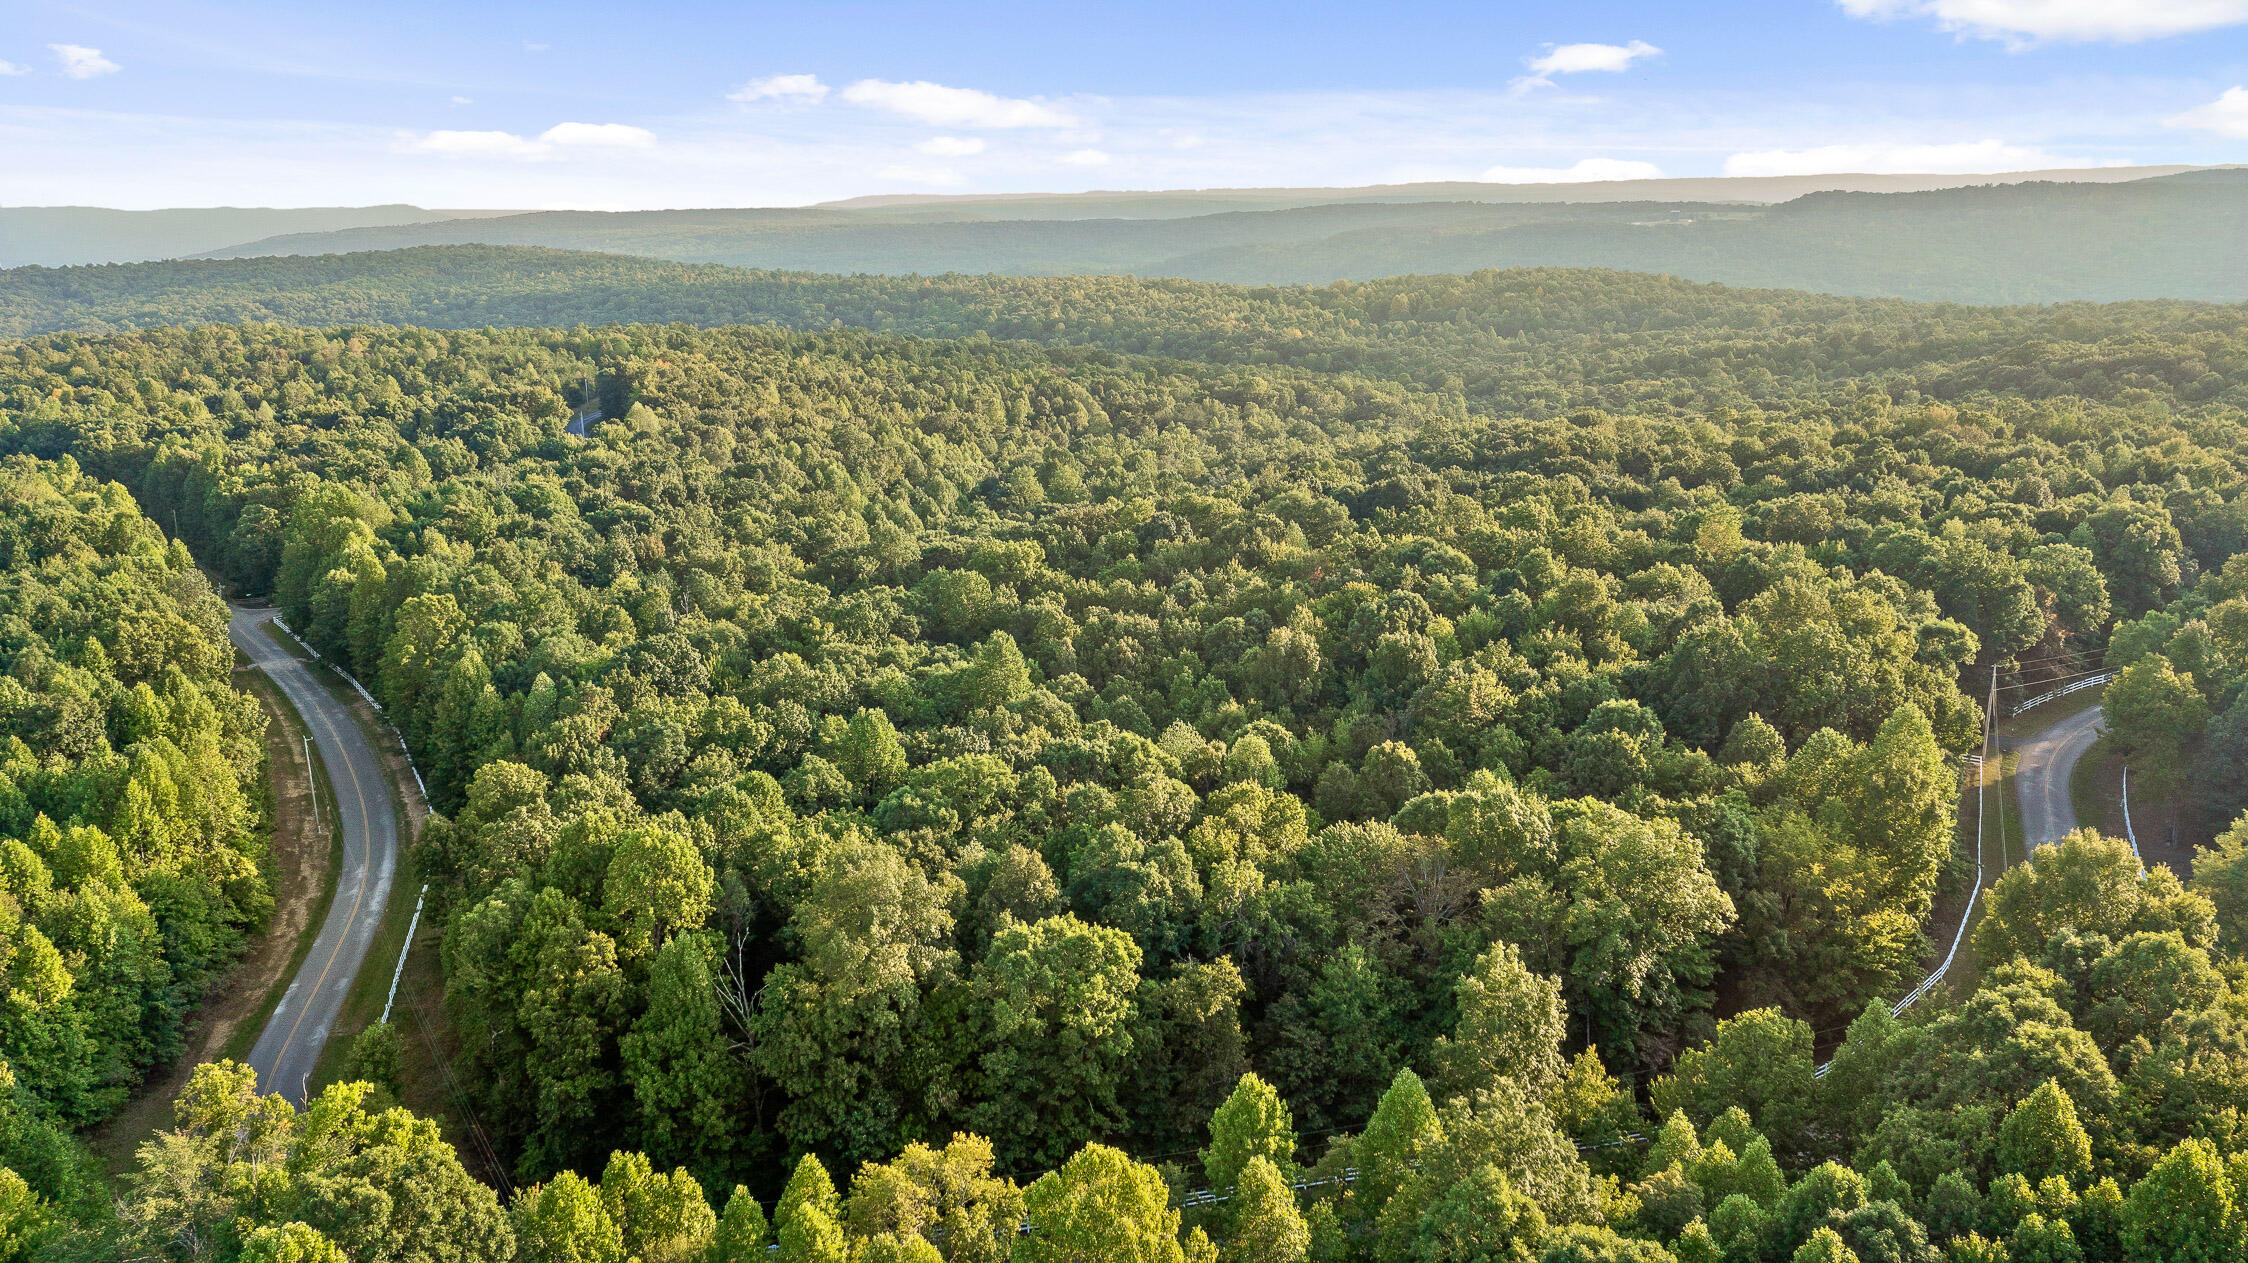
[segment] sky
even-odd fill
[[[864,1],[604,4],[394,0],[371,4],[0,1],[0,205],[285,206],[408,203],[434,208],[646,208],[798,205],[857,195],[1372,184],[1436,180],[1532,181],[1834,172],[1977,172],[2127,164],[2248,162],[2248,0],[1793,0],[1481,3],[917,3]]]

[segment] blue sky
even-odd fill
[[[406,201],[441,207],[636,207],[793,204],[878,192],[982,192],[1859,171],[1994,171],[2065,165],[2248,162],[2248,0],[1760,0],[1731,4],[1023,4],[374,4],[57,3],[8,0],[0,34],[0,204],[295,205]]]

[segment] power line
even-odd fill
[[[2064,682],[2090,676],[2110,673],[2112,668],[2100,667],[2050,677],[2032,682],[2024,682],[2007,685],[1993,685],[1996,692],[2010,692],[2024,689],[2049,687]]]

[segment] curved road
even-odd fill
[[[2024,836],[2030,848],[2059,839],[2077,827],[2069,786],[2076,764],[2100,734],[2104,710],[2095,706],[2056,722],[2032,736],[2014,743],[2011,748],[2018,756],[2016,779]]]
[[[233,608],[229,631],[234,644],[279,687],[304,722],[318,748],[334,793],[343,844],[343,861],[329,911],[307,956],[248,1057],[262,1092],[277,1092],[294,1103],[304,1103],[307,1083],[349,989],[371,947],[393,883],[399,830],[384,769],[351,713],[300,660],[277,645],[262,625],[276,617],[274,609]]]

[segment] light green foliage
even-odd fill
[[[604,909],[620,925],[619,946],[630,956],[645,956],[660,947],[677,928],[699,926],[710,913],[714,878],[691,841],[665,828],[648,826],[631,829],[615,842],[604,883]]]
[[[622,1230],[604,1206],[600,1190],[572,1172],[565,1172],[545,1184],[518,1192],[509,1213],[522,1263],[621,1263],[625,1249]]]
[[[777,1233],[777,1248],[771,1255],[782,1263],[851,1263],[850,1243],[843,1230],[830,1214],[816,1206],[806,1205],[782,1223]]]
[[[0,1263],[17,1263],[32,1258],[37,1247],[56,1225],[53,1211],[22,1177],[12,1170],[0,1166]]]
[[[1564,1069],[1560,1048],[1566,1021],[1559,983],[1530,973],[1514,946],[1501,942],[1487,950],[1454,989],[1460,1019],[1452,1037],[1437,1040],[1432,1056],[1439,1068],[1438,1087],[1448,1097],[1493,1087],[1497,1078],[1511,1078],[1536,1094],[1545,1094],[1561,1079]]]
[[[1108,1124],[1117,1115],[1117,1094],[1130,1052],[1139,949],[1121,931],[1086,924],[1069,915],[1001,929],[975,972],[972,984],[991,1032],[980,1065],[986,1087],[983,1117],[990,1132],[1016,1151],[1045,1155]]]
[[[1654,1082],[1649,1091],[1656,1108],[1666,1115],[1682,1110],[1691,1118],[1715,1118],[1729,1106],[1745,1108],[1767,1135],[1792,1139],[1807,1122],[1815,1091],[1809,1026],[1774,1009],[1757,1009],[1723,1020],[1709,1045],[1683,1053],[1672,1072]]]
[[[340,1248],[315,1229],[302,1223],[294,1222],[278,1226],[260,1226],[244,1239],[239,1257],[240,1263],[345,1263],[347,1257]]]
[[[2180,675],[2167,658],[2157,653],[2126,667],[2104,692],[2101,705],[2112,737],[2131,768],[2143,801],[2159,801],[2177,794],[2189,765],[2189,753],[2211,717],[2208,702],[2190,674]]]
[[[1702,1157],[1702,1145],[1691,1122],[1682,1109],[1674,1109],[1653,1137],[1641,1166],[1641,1175],[1651,1175],[1662,1170],[1693,1165]]]
[[[600,1180],[602,1206],[621,1230],[626,1253],[647,1263],[696,1263],[712,1248],[718,1222],[698,1182],[684,1169],[660,1174],[643,1154],[620,1152],[611,1156]]]
[[[515,1236],[491,1189],[467,1174],[433,1123],[395,1107],[375,1114],[365,1110],[366,1084],[333,1084],[299,1112],[277,1096],[258,1097],[253,1071],[234,1062],[199,1065],[175,1105],[176,1126],[143,1145],[116,1217],[125,1249],[161,1252],[183,1236],[213,1241],[300,1222],[318,1231],[348,1258],[382,1256],[412,1263],[473,1263],[508,1258],[515,1250]]]
[[[2008,1115],[1998,1134],[1997,1161],[2003,1170],[2019,1173],[2034,1182],[2054,1175],[2072,1183],[2085,1182],[2094,1170],[2091,1142],[2078,1119],[2074,1103],[2056,1081],[2047,1080]]]
[[[710,1254],[710,1263],[747,1263],[763,1257],[771,1235],[764,1209],[744,1186],[736,1185],[726,1201],[718,1222]]]
[[[2007,1240],[2007,1250],[2011,1263],[2079,1263],[2084,1257],[2070,1226],[2065,1220],[2051,1220],[2040,1214],[2033,1212],[2023,1217]]]
[[[1678,1263],[1723,1263],[1724,1253],[1705,1221],[1697,1220],[1688,1225],[1669,1246]]]
[[[2192,892],[2209,900],[2214,909],[2219,931],[2219,945],[2230,955],[2239,956],[2248,946],[2248,816],[2243,817],[2196,854],[2190,886]]]
[[[1992,886],[1988,910],[1973,931],[1976,948],[1986,960],[2001,961],[2017,955],[2036,959],[2053,933],[2065,927],[2118,940],[2134,932],[2176,931],[2196,947],[2215,941],[2216,915],[2208,901],[2184,890],[2169,870],[2158,867],[2143,873],[2125,840],[2105,838],[2093,830],[2080,830],[2059,841],[2036,847],[2029,864],[2012,867]]]
[[[1296,1135],[1288,1105],[1270,1086],[1252,1073],[1243,1076],[1229,1097],[1210,1118],[1210,1144],[1201,1153],[1203,1169],[1209,1187],[1216,1191],[1231,1188],[1249,1162],[1259,1157],[1271,1162],[1284,1177],[1295,1170]]]
[[[940,1150],[915,1142],[889,1163],[868,1163],[853,1177],[846,1220],[851,1232],[868,1237],[889,1233],[941,1240],[949,1263],[995,1263],[1006,1258],[1019,1233],[1023,1215],[1023,1193],[1010,1179],[994,1173],[994,1152],[989,1140],[959,1133]]]
[[[1780,798],[1755,821],[1760,884],[1777,897],[1750,904],[1752,932],[1760,941],[1783,934],[1790,951],[1759,966],[1760,990],[1784,993],[1797,1004],[1831,1016],[1856,1011],[1876,996],[1893,995],[1919,961],[1919,923],[1931,903],[1940,866],[1951,850],[1956,782],[1932,723],[1918,706],[1907,704],[1885,718],[1870,744],[1859,746],[1831,728],[1810,735],[1775,782]]]
[[[1712,1212],[1710,1218],[1711,1234],[1721,1247],[1727,1260],[1743,1260],[1757,1257],[1764,1239],[1770,1231],[1769,1211],[1744,1195],[1734,1194],[1721,1201]]]
[[[1621,1235],[1606,1227],[1582,1225],[1570,1225],[1556,1230],[1539,1256],[1539,1263],[1673,1263],[1673,1255],[1659,1244]]]
[[[1859,1263],[1859,1257],[1833,1228],[1823,1226],[1816,1229],[1805,1243],[1796,1249],[1792,1256],[1792,1263]]]
[[[781,1119],[783,1130],[803,1142],[836,1145],[855,1157],[874,1158],[894,1153],[903,1125],[914,1110],[915,1062],[927,1025],[921,1017],[927,991],[954,976],[958,963],[949,942],[954,923],[946,886],[932,882],[893,849],[870,842],[839,847],[823,862],[792,919],[803,957],[772,972],[756,1020],[755,1063],[793,1097]]]
[[[1026,1190],[1024,1200],[1029,1230],[1013,1250],[1015,1263],[1186,1263],[1179,1239],[1179,1214],[1168,1207],[1169,1196],[1159,1173],[1109,1146],[1090,1143]]]
[[[2123,1210],[2121,1238],[2129,1263],[2210,1263],[2239,1257],[2244,1245],[2237,1191],[2220,1155],[2204,1141],[2190,1138],[2168,1151],[2147,1175],[2133,1185]]]
[[[887,1233],[868,1238],[859,1243],[853,1256],[854,1263],[943,1263],[944,1257],[934,1245],[918,1235],[900,1235]]]
[[[1815,1168],[1789,1189],[1773,1213],[1774,1231],[1782,1241],[1796,1247],[1813,1239],[1816,1229],[1832,1215],[1846,1215],[1868,1204],[1865,1178],[1853,1169],[1828,1161]]]
[[[1233,1187],[1235,1191],[1226,1208],[1229,1223],[1225,1236],[1224,1257],[1243,1263],[1305,1263],[1311,1244],[1311,1229],[1297,1208],[1295,1193],[1290,1189],[1286,1174],[1265,1155],[1257,1153],[1242,1166]]]
[[[257,311],[323,323],[34,338],[0,356],[0,448],[0,487],[0,1039],[16,1080],[0,1102],[0,1158],[52,1218],[58,1258],[238,1251],[250,1232],[304,1223],[353,1258],[505,1259],[511,1228],[425,1124],[346,1088],[299,1114],[258,1101],[233,1071],[203,1080],[124,1190],[115,1242],[63,1130],[100,1119],[179,1050],[183,1019],[264,916],[259,735],[197,562],[277,601],[320,652],[377,686],[425,773],[437,811],[415,851],[440,922],[455,1070],[509,1172],[550,1192],[621,1157],[601,1187],[625,1257],[743,1254],[689,1186],[767,1188],[774,1154],[815,1152],[856,1172],[849,1205],[799,1186],[775,1213],[789,1258],[1015,1252],[1027,1181],[1091,1140],[1175,1158],[1210,1136],[1209,1180],[1288,1172],[1293,1127],[1335,1137],[1303,1224],[1306,1257],[1409,1258],[1438,1207],[1535,1208],[1560,1255],[1648,1254],[1624,1229],[1737,1263],[1783,1263],[1824,1226],[1865,1263],[1913,1263],[1972,1229],[2023,1254],[2121,1256],[2129,1210],[2182,1137],[2248,1147],[2248,1060],[2228,850],[2208,857],[2195,894],[2091,838],[2043,848],[1990,891],[1974,982],[1895,1020],[1882,1008],[1919,974],[1979,716],[1961,681],[2008,660],[2032,683],[2108,645],[2116,736],[2194,797],[2240,762],[2248,590],[2237,319],[2198,308],[1947,309],[1702,287],[1638,273],[1495,272],[1265,291],[1122,278],[651,277],[631,262],[472,252],[478,326],[600,309],[656,323],[434,333],[408,327],[423,256],[244,266],[320,293],[269,286]],[[1246,1228],[1212,1209],[1203,1234],[1147,1229],[1143,1254],[1222,1254]],[[225,313],[223,269],[204,269],[133,310]],[[560,431],[590,377],[610,418],[582,439]],[[1813,1085],[1811,1035],[1856,1018],[1827,1079]],[[52,300],[54,279],[9,275],[0,303]],[[106,273],[73,280],[95,304],[138,283]],[[1264,1252],[1297,1253],[1278,1195]],[[1581,1150],[1660,1123],[1656,1146]]]
[[[1374,1216],[1444,1138],[1444,1126],[1422,1080],[1409,1070],[1400,1070],[1357,1139],[1354,1151],[1360,1174],[1351,1194],[1361,1216]]]
[[[1219,1256],[1216,1244],[1202,1227],[1196,1226],[1187,1231],[1181,1245],[1184,1263],[1219,1263]]]
[[[774,1209],[772,1220],[776,1228],[783,1227],[802,1210],[818,1211],[833,1220],[841,1213],[841,1203],[833,1183],[824,1166],[814,1154],[805,1154],[798,1161]]]
[[[741,1142],[737,1120],[750,1090],[744,1068],[726,1047],[725,1021],[717,999],[718,947],[707,935],[695,933],[676,936],[664,944],[650,964],[646,1009],[619,1043],[623,1068],[642,1116],[642,1132],[652,1161],[680,1163],[707,1173],[723,1169]]]
[[[187,554],[142,516],[124,486],[85,475],[76,464],[9,456],[0,470],[0,619],[11,629],[0,655],[0,851],[0,960],[6,960],[8,1003],[0,1007],[0,1044],[24,1101],[68,1128],[107,1118],[152,1069],[178,1055],[186,1014],[219,977],[272,908],[252,790],[262,779],[264,712],[233,686],[224,607]]]
[[[2012,1263],[2006,1242],[1990,1240],[1975,1232],[1952,1241],[1947,1256],[1951,1263]]]
[[[1503,1172],[1488,1163],[1469,1173],[1436,1199],[1421,1216],[1411,1257],[1418,1263],[1528,1263],[1537,1258],[1548,1232],[1546,1220],[1536,1203],[1518,1194]]]

